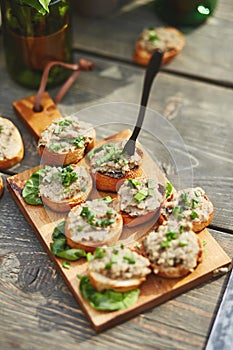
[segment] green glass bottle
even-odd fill
[[[54,0],[50,2],[49,9],[49,13],[41,14],[34,8],[19,0],[1,0],[2,24],[3,41],[7,68],[12,79],[24,86],[35,88],[39,86],[43,70],[49,61],[55,61],[72,62],[72,56],[71,33],[69,18],[69,0]],[[64,68],[60,66],[54,66],[51,70],[49,76],[47,86],[55,86],[60,84],[67,78],[70,73]]]
[[[214,12],[217,5],[217,0],[155,0],[155,8],[158,15],[166,22],[171,25],[192,26],[198,25],[206,21],[209,16],[213,15]]]

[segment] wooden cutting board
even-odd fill
[[[203,230],[199,235],[202,242],[205,242],[205,252],[203,260],[194,271],[184,278],[174,279],[164,279],[151,274],[140,288],[140,295],[137,302],[132,306],[125,310],[111,312],[95,311],[82,296],[79,290],[79,280],[76,275],[86,275],[87,264],[85,259],[75,262],[71,262],[70,268],[66,269],[62,267],[62,259],[56,258],[51,254],[50,247],[52,232],[64,215],[53,212],[42,206],[32,206],[25,203],[21,194],[24,185],[33,172],[37,169],[34,168],[10,177],[7,180],[7,185],[13,197],[26,218],[32,227],[59,271],[62,275],[71,291],[90,321],[94,329],[99,332],[104,330],[128,319],[146,310],[172,298],[179,294],[192,288],[210,279],[220,268],[230,266],[231,260],[207,230]],[[143,226],[139,226],[135,229],[130,229],[124,228],[120,238],[120,242],[128,246],[134,246],[148,231],[152,224],[148,223]],[[145,151],[142,167],[145,173],[149,177],[157,176],[163,182],[167,181],[157,166],[148,154]],[[114,138],[127,139],[130,134],[130,130],[125,130],[117,134],[109,137],[108,139]],[[107,195],[96,191],[92,192],[91,197]]]

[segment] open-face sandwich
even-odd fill
[[[6,118],[0,117],[0,169],[6,169],[11,167],[21,161],[24,155],[24,147],[22,139],[20,134],[17,128],[11,121]]]
[[[141,168],[143,153],[141,149],[137,147],[135,152],[133,156],[123,153],[123,149],[126,142],[126,140],[114,143],[105,143],[99,147],[94,149],[88,153],[88,158],[90,161],[91,172],[97,189],[104,191],[116,192],[120,184],[123,180],[127,178],[131,178],[142,177],[144,174],[142,168]]]
[[[142,243],[143,250],[143,254],[150,260],[153,271],[156,275],[168,278],[178,278],[187,275],[195,269],[202,258],[202,246],[199,237],[192,230],[192,226],[190,222],[186,221],[169,220],[162,225],[160,225],[158,229],[150,232],[144,239]]]
[[[124,292],[135,289],[145,280],[147,275],[152,272],[149,268],[150,263],[148,259],[129,249],[122,245],[119,247],[109,247],[105,246],[101,248],[97,248],[90,260],[88,264],[88,274],[91,284],[99,291],[110,289],[120,292]]]
[[[57,119],[46,128],[42,133],[38,143],[38,151],[42,159],[43,163],[51,165],[65,165],[79,162],[89,150],[91,150],[94,145],[95,139],[95,131],[92,125],[88,123],[81,121],[75,116],[71,116],[65,118]]]
[[[142,65],[147,66],[150,60],[153,53],[156,49],[160,49],[163,53],[163,59],[162,63],[164,64],[168,62],[173,58],[181,51],[185,44],[185,40],[184,36],[178,29],[171,27],[150,27],[152,28],[147,28],[143,30],[137,41],[135,46],[134,57],[134,61],[138,64]]]
[[[66,222],[65,229],[65,235],[67,239],[67,244],[72,248],[84,249],[86,251],[93,251],[96,247],[106,245],[112,245],[117,241],[121,234],[123,225],[123,221],[121,215],[111,207],[112,197],[108,196],[103,198],[99,198],[91,201],[87,201],[81,205],[74,208],[69,212]]]
[[[202,230],[209,225],[212,220],[214,210],[213,205],[209,199],[206,195],[204,190],[199,187],[194,188],[189,188],[174,192],[172,194],[164,203],[161,213],[161,221],[166,220],[172,219],[183,220],[183,219],[191,221],[192,225],[192,229],[194,232],[198,232]]]
[[[134,179],[129,178],[125,180],[118,190],[118,200],[117,200],[119,209],[123,218],[124,225],[127,225],[133,227],[142,224],[151,220],[157,221],[160,214],[161,205],[165,198],[165,188],[161,183],[160,185],[156,179],[143,178],[139,179],[138,178]]]
[[[55,211],[61,212],[65,212],[70,210],[74,206],[84,202],[88,197],[92,189],[92,180],[87,170],[84,166],[67,165],[63,167],[54,167],[46,166],[45,169],[46,173],[45,173],[39,186],[39,191],[43,204]]]

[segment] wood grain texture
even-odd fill
[[[185,34],[186,44],[182,52],[170,63],[163,68],[165,71],[174,72],[212,81],[219,82],[233,86],[233,73],[232,69],[233,51],[232,37],[233,33],[232,16],[233,8],[233,4],[231,0],[219,1],[214,16],[209,18],[207,22],[200,26],[195,28],[187,27],[189,28],[181,27],[181,31]],[[135,43],[142,30],[147,27],[160,26],[168,25],[158,18],[155,13],[153,0],[136,1],[128,0],[121,0],[117,9],[111,14],[103,18],[91,19],[74,15],[73,20],[73,26],[74,46],[76,49],[103,55],[110,58],[112,57],[131,62]]]
[[[140,288],[141,292],[138,301],[130,308],[122,311],[108,312],[99,312],[91,308],[82,296],[79,289],[79,284],[77,279],[77,275],[85,275],[87,267],[83,260],[71,263],[71,268],[67,270],[62,267],[62,259],[57,259],[51,254],[50,247],[52,233],[60,218],[60,215],[45,209],[43,206],[36,206],[27,205],[22,198],[21,193],[25,183],[35,169],[31,169],[7,179],[8,188],[28,221],[34,229],[36,234],[44,246],[47,252],[54,261],[57,268],[62,275],[73,294],[88,317],[92,325],[97,332],[102,331],[126,320],[152,307],[170,299],[179,294],[210,279],[215,271],[230,264],[231,260],[224,252],[208,232],[207,230],[203,230],[199,235],[201,241],[206,243],[205,249],[207,258],[203,259],[202,263],[198,265],[194,272],[183,278],[175,279],[166,279],[160,278],[150,275]],[[119,241],[125,245],[134,246],[145,233],[145,228],[141,226],[127,232],[124,229]],[[147,176],[152,177],[156,175],[164,181],[163,177],[156,165],[148,155],[144,152],[144,156],[142,168]],[[121,139],[129,137],[130,131],[125,130],[113,136],[108,135],[112,139]]]

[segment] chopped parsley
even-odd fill
[[[67,166],[62,168],[61,175],[62,181],[62,185],[65,186],[69,186],[75,181],[78,179],[78,175],[77,174],[74,170],[70,165]]]
[[[198,216],[198,214],[194,211],[192,211],[191,215],[190,213],[190,218],[193,219],[197,218]]]
[[[171,183],[167,182],[169,183],[166,183],[166,198],[167,198],[171,195],[173,187]]]

